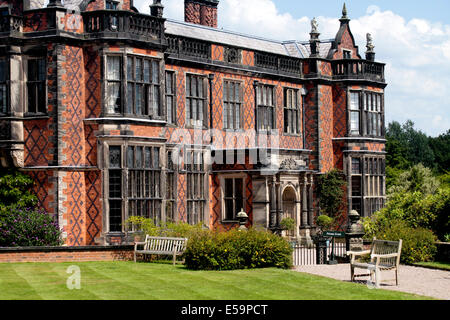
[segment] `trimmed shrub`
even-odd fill
[[[320,227],[321,230],[324,231],[328,230],[332,228],[336,220],[326,215],[321,215],[317,217],[316,222],[317,226]]]
[[[437,251],[436,242],[437,238],[432,231],[422,228],[411,228],[406,222],[399,220],[393,220],[385,229],[375,234],[376,238],[382,240],[399,241],[397,240],[402,239],[402,246],[401,261],[402,263],[411,264],[421,262],[433,261],[435,255]]]
[[[46,213],[35,209],[15,207],[9,207],[0,209],[0,247],[37,246],[58,246],[62,244],[60,231],[57,222],[54,221],[53,218]]]
[[[186,268],[194,270],[230,270],[260,268],[274,267],[286,269],[292,267],[292,249],[287,241],[280,237],[269,232],[251,229],[248,231],[241,231],[235,230],[227,232],[216,232],[203,230],[192,235],[188,242],[186,251],[184,255]]]

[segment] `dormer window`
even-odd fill
[[[118,8],[119,2],[113,1],[106,1],[106,9],[109,10],[118,10]]]
[[[352,57],[352,52],[349,50],[343,50],[343,59],[351,59]]]

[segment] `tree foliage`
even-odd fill
[[[319,205],[322,211],[327,215],[331,217],[336,217],[340,215],[342,211],[342,207],[344,203],[344,188],[347,184],[343,174],[340,170],[335,169],[321,176],[319,176],[316,188],[317,195],[319,199]]]

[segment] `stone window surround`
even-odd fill
[[[119,51],[105,50],[101,51],[102,63],[102,93],[103,97],[102,101],[102,112],[103,116],[114,117],[125,117],[139,119],[144,119],[152,121],[167,121],[165,99],[161,99],[165,96],[165,67],[164,58],[157,56],[151,56],[143,54],[129,52],[128,48],[124,47]],[[133,114],[125,114],[125,107],[127,103],[127,65],[126,61],[129,56],[137,57],[142,59],[155,60],[159,62],[160,109],[163,113],[158,117],[151,117],[147,115],[143,115],[141,116]],[[107,113],[107,99],[108,95],[107,90],[107,56],[117,56],[121,57],[121,73],[120,88],[121,100],[120,113]]]
[[[361,200],[359,213],[361,217],[365,217],[373,213],[369,212],[366,212],[366,204],[369,199],[378,199],[381,203],[380,208],[382,208],[383,204],[386,200],[386,182],[383,173],[375,175],[366,172],[366,161],[373,159],[378,159],[380,160],[385,169],[385,156],[380,156],[369,154],[364,155],[351,153],[346,156],[347,165],[344,165],[344,169],[347,176],[348,204],[349,211],[353,209],[353,198]],[[352,178],[356,176],[360,176],[361,180],[360,184],[361,188],[360,196],[352,196]],[[373,186],[376,181],[376,187],[372,187],[372,189],[377,189],[382,191],[381,194],[365,194],[368,189],[367,184],[368,179],[371,182]],[[360,173],[354,174],[352,169],[352,159],[360,159]],[[380,177],[382,178],[375,181],[376,177]]]
[[[121,146],[121,159],[122,181],[122,195],[127,195],[128,191],[127,164],[126,153],[128,146],[157,147],[161,148],[159,153],[160,159],[161,185],[160,187],[162,197],[161,208],[161,222],[166,222],[166,216],[165,210],[166,206],[166,195],[164,191],[166,190],[166,183],[165,185],[167,166],[167,151],[172,150],[166,144],[158,142],[146,142],[129,140],[113,139],[110,139],[101,141],[101,159],[99,159],[99,164],[101,165],[103,186],[103,229],[105,234],[110,234],[109,223],[109,164],[109,148],[112,146]],[[122,200],[122,232],[129,232],[125,222],[128,218],[128,212],[127,201]],[[175,170],[175,176],[177,176],[179,170]]]
[[[240,109],[240,113],[239,126],[238,128],[227,128],[224,120],[224,124],[223,126],[224,130],[229,131],[239,131],[243,130],[243,121],[244,109],[243,111],[244,105],[244,97],[243,86],[244,84],[242,80],[238,80],[231,78],[223,78],[223,105],[224,103],[223,112],[223,118],[225,121],[225,114],[226,110],[225,108],[225,104],[229,104],[231,103],[235,105],[239,105]],[[226,102],[225,99],[225,84],[226,82],[236,84],[240,85],[239,86],[239,102],[230,102],[229,96]],[[233,114],[235,113],[234,111]]]
[[[349,88],[347,91],[347,109],[348,121],[347,125],[348,129],[348,137],[354,136],[375,137],[384,137],[385,133],[385,129],[384,100],[384,93],[380,92],[373,91],[365,89],[353,89]],[[375,136],[367,133],[368,128],[367,123],[367,119],[366,114],[367,110],[365,110],[363,101],[366,93],[377,95],[381,96],[381,103],[380,108],[382,110],[377,113],[381,114],[381,122],[380,126],[381,134],[380,136]],[[359,93],[359,133],[355,134],[351,132],[351,112],[352,114],[351,105],[351,93]]]
[[[225,180],[228,179],[241,179],[243,180],[242,197],[243,205],[244,207],[247,200],[245,192],[245,187],[246,179],[248,178],[246,173],[231,173],[229,174],[220,174],[219,176],[220,188],[221,199],[220,197],[221,205],[221,209],[222,215],[221,217],[222,223],[235,223],[240,222],[236,219],[227,219],[225,201]],[[242,208],[245,212],[245,208],[246,207]]]
[[[303,126],[303,113],[302,111],[304,107],[304,96],[300,88],[291,87],[287,86],[282,86],[283,92],[283,135],[288,136],[295,136],[299,137],[302,136]],[[286,92],[289,90],[295,90],[297,93],[297,108],[298,114],[297,133],[290,133],[286,131],[285,114],[286,110],[295,110],[295,109],[287,107]]]

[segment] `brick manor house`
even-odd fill
[[[345,5],[335,39],[321,40],[317,21],[312,19],[310,39],[303,41],[275,41],[218,29],[218,0],[185,0],[185,22],[164,19],[162,0],[153,0],[147,13],[139,13],[131,0],[52,0],[46,6],[44,0],[0,0],[0,162],[2,167],[16,167],[33,178],[40,207],[57,217],[67,246],[84,246],[127,242],[132,235],[127,219],[131,216],[152,217],[156,222],[179,221],[204,225],[212,229],[228,230],[237,226],[237,213],[243,209],[249,216],[248,224],[276,230],[284,217],[295,218],[297,227],[289,236],[305,239],[315,231],[315,218],[319,213],[315,188],[317,177],[335,168],[343,170],[347,179],[346,211],[356,210],[364,217],[383,207],[385,200],[384,64],[376,62],[371,36],[367,34],[367,50],[362,57],[352,35]]]

